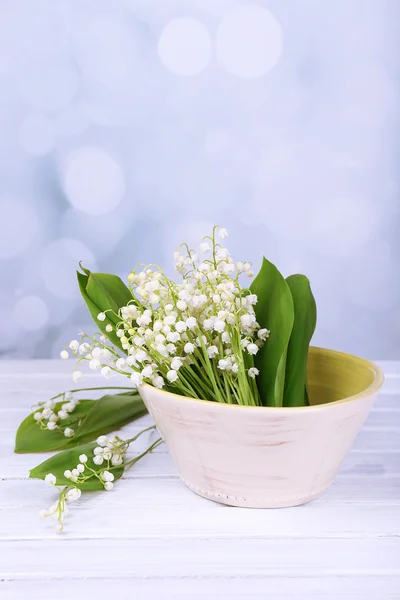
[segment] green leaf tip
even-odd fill
[[[84,266],[83,268],[82,261],[79,261],[79,266],[82,271],[88,276],[90,276],[91,272],[90,270],[85,268]],[[76,272],[79,273],[79,271]]]
[[[80,264],[85,273],[76,272],[80,291],[83,298],[96,325],[105,336],[118,348],[125,353],[120,339],[116,334],[115,327],[121,321],[118,312],[121,307],[127,305],[133,298],[130,290],[118,276],[109,274],[99,273],[93,273],[86,269]],[[100,312],[105,312],[107,316],[105,320],[100,322],[97,317]],[[109,333],[106,328],[109,323],[113,326],[113,330]]]

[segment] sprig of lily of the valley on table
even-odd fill
[[[128,274],[128,287],[116,275],[91,272],[83,266],[77,274],[81,294],[100,331],[93,336],[83,333],[79,340],[72,340],[60,353],[65,360],[72,354],[77,360],[72,379],[77,383],[84,375],[82,364],[100,372],[107,380],[119,373],[127,378],[128,387],[119,389],[119,393],[104,395],[98,400],[79,399],[84,388],[60,394],[35,407],[17,430],[16,452],[62,451],[31,471],[30,476],[43,479],[58,489],[58,501],[44,514],[55,516],[61,531],[68,504],[78,499],[82,490],[111,490],[124,471],[161,442],[158,438],[140,455],[127,462],[126,451],[138,436],[127,440],[105,436],[146,413],[146,409],[135,388],[144,382],[184,396],[223,403],[259,406],[302,406],[308,404],[306,369],[308,349],[316,324],[316,308],[308,279],[303,275],[292,275],[285,279],[274,265],[264,258],[259,272],[250,287],[242,286],[242,279],[253,279],[250,262],[234,261],[229,251],[221,243],[227,236],[227,230],[215,227],[211,235],[203,238],[198,253],[184,243],[175,254],[175,267],[181,279],[178,283],[167,277],[159,267],[144,265]]]
[[[85,391],[123,389],[118,387],[102,388],[77,389],[62,393],[33,407],[32,413],[21,423],[16,435],[15,452],[20,453],[32,452],[61,451],[31,470],[29,477],[43,479],[58,491],[58,500],[46,510],[41,512],[41,516],[52,516],[56,518],[58,531],[62,531],[69,504],[79,499],[82,491],[113,490],[114,482],[121,477],[126,470],[161,443],[161,439],[157,438],[142,452],[129,460],[125,458],[129,448],[143,433],[155,430],[155,426],[148,427],[129,439],[104,435],[134,421],[148,412],[136,390],[125,388],[124,392],[116,394],[107,394],[96,400],[78,398]]]

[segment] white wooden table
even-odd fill
[[[16,428],[35,402],[71,387],[71,363],[60,361],[2,361],[0,365],[0,600],[38,599],[43,600],[80,600],[85,598],[129,600],[190,598],[271,599],[361,599],[386,600],[400,597],[400,363],[381,363],[386,373],[384,391],[343,465],[335,484],[323,498],[301,507],[277,510],[256,510],[225,507],[196,496],[180,482],[164,446],[145,458],[108,492],[84,495],[71,509],[64,534],[57,534],[53,522],[38,518],[38,511],[54,502],[55,492],[41,481],[28,480],[28,470],[43,460],[45,455],[13,455],[13,441]],[[150,416],[124,429],[130,434],[150,424]],[[93,374],[81,383],[88,385],[104,385],[104,380]]]

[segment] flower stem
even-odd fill
[[[104,387],[97,387],[81,388],[69,390],[66,391],[56,395],[50,398],[50,400],[54,400],[64,395],[69,392],[71,393],[75,393],[84,391],[107,390],[130,390],[134,391],[136,389],[132,387],[122,386],[106,386]]]
[[[135,441],[144,433],[151,430],[155,430],[157,426],[153,425],[151,426],[149,426],[149,427],[142,430],[132,438],[125,440],[125,444],[129,444]]]
[[[140,454],[131,460],[126,463],[125,464],[125,469],[129,468],[132,466],[139,460],[149,453],[155,448],[163,442],[162,438],[159,438],[144,451]]]

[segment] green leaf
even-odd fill
[[[260,271],[250,287],[252,293],[257,295],[258,301],[255,307],[256,317],[258,322],[262,328],[270,329],[270,336],[255,358],[255,364],[260,372],[257,381],[262,403],[268,406],[283,406],[283,398],[287,349],[294,321],[294,310],[292,296],[288,285],[278,269],[264,257]]]
[[[93,451],[97,444],[96,442],[86,443],[63,451],[41,463],[30,471],[29,478],[44,479],[48,473],[52,473],[56,478],[56,484],[69,486],[73,485],[84,491],[91,491],[104,489],[104,485],[94,476],[85,482],[81,483],[73,483],[63,475],[66,469],[71,470],[76,467],[79,462],[79,455],[86,454],[88,458],[87,466],[97,471],[100,467],[93,463]],[[122,475],[124,471],[124,465],[116,467],[112,466],[106,468],[106,463],[104,463],[104,469],[113,473],[115,480],[119,479]]]
[[[71,443],[71,438],[66,438],[62,432],[46,430],[42,429],[34,419],[33,412],[21,422],[16,434],[15,447],[15,453],[24,453],[45,452],[57,450]],[[68,418],[62,421],[63,427],[71,427],[76,430],[77,424],[85,418],[96,403],[96,400],[80,400],[78,405]],[[55,404],[55,411],[61,410],[61,406],[65,401]]]
[[[79,443],[95,439],[98,435],[102,435],[118,429],[124,425],[146,414],[147,410],[138,392],[134,391],[133,392],[114,395],[105,395],[97,401],[77,431],[74,439],[79,441]]]
[[[111,333],[106,331],[107,324],[117,325],[121,319],[117,316],[120,308],[127,305],[129,301],[135,300],[129,289],[117,275],[98,273],[93,273],[81,266],[84,273],[76,272],[81,293],[93,319],[99,328],[110,340],[117,347],[122,350],[121,342],[113,330]],[[106,320],[100,321],[96,318],[100,312],[104,312],[110,309],[114,312],[106,312]]]
[[[283,406],[301,406],[309,404],[306,383],[307,376],[306,371],[309,345],[316,326],[316,304],[313,296],[308,278],[303,275],[298,274],[289,276],[286,280],[292,295],[294,306],[294,323],[288,347],[286,365],[286,373]]]
[[[106,395],[98,400],[80,400],[78,405],[68,418],[62,421],[63,427],[72,427],[75,431],[73,438],[66,438],[62,432],[45,430],[41,429],[31,414],[19,426],[16,436],[15,453],[42,452],[53,451],[91,441],[102,435],[118,429],[124,425],[146,414],[147,410],[137,391],[113,395]],[[54,406],[56,412],[61,409],[62,401]]]

